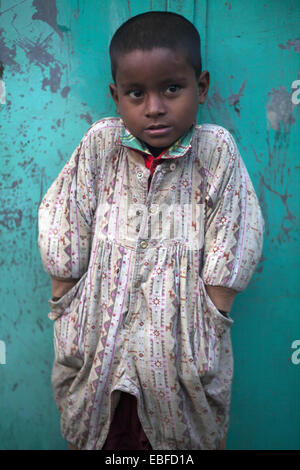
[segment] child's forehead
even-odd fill
[[[167,75],[181,74],[190,66],[187,60],[186,54],[182,51],[178,50],[174,50],[167,48],[154,48],[150,50],[135,49],[129,52],[120,54],[117,61],[118,79],[123,81],[129,79],[133,75],[138,73],[147,77],[148,71],[156,70],[159,76],[167,79]]]
[[[164,60],[175,60],[179,63],[182,62],[186,62],[187,54],[183,49],[174,49],[167,47],[154,47],[150,49],[143,49],[137,48],[127,52],[119,52],[117,62],[124,61],[138,64],[142,61],[157,60],[161,59]]]

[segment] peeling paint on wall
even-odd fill
[[[3,28],[0,28],[0,60],[3,66],[4,65],[12,66],[17,66],[17,67],[19,71],[19,66],[14,59],[15,59],[16,55],[16,44],[14,44],[11,48],[7,46],[5,40],[4,36],[4,32],[5,32]]]
[[[300,217],[293,215],[289,207],[288,198],[292,198],[292,194],[288,194],[288,188],[286,188],[284,194],[282,194],[278,191],[270,186],[265,180],[264,175],[260,175],[260,183],[269,191],[278,197],[281,201],[285,209],[285,213],[282,218],[280,226],[280,229],[283,233],[284,237],[282,238],[280,231],[277,234],[277,239],[280,244],[286,240],[289,240],[289,234],[295,227],[295,222],[299,228]]]
[[[39,20],[43,21],[51,26],[57,33],[61,37],[63,36],[61,31],[57,24],[57,13],[56,0],[35,0],[31,3],[37,10],[32,16],[32,20]]]
[[[240,99],[243,94],[248,78],[246,78],[243,82],[237,94],[234,94],[231,88],[231,94],[228,98],[229,104],[231,106],[233,106],[235,111],[238,115],[240,118]]]
[[[292,102],[292,94],[285,87],[281,86],[277,89],[272,89],[268,94],[268,100],[266,105],[266,109],[268,124],[268,128],[270,127],[278,132],[282,126],[285,132],[289,132],[291,124],[295,123],[295,119],[293,116],[293,112],[294,106]]]
[[[30,64],[33,64],[39,67],[43,73],[44,73],[47,68],[49,72],[49,77],[44,77],[42,83],[42,89],[45,90],[49,86],[51,92],[55,93],[59,90],[63,71],[66,67],[66,65],[59,62],[52,54],[48,52],[49,45],[50,45],[53,33],[50,33],[43,41],[40,37],[34,42],[27,38],[23,38],[22,40],[18,40],[17,43],[20,48],[24,50]]]
[[[206,102],[206,106],[208,110],[210,118],[210,122],[221,124],[223,126],[233,133],[238,143],[240,141],[241,137],[240,133],[235,125],[231,112],[230,108],[232,105],[234,109],[238,116],[240,116],[240,109],[238,108],[244,87],[243,84],[237,94],[233,94],[231,89],[231,95],[228,97],[223,97],[221,94],[221,89],[218,89],[217,85],[214,85],[211,89],[207,98]],[[246,84],[247,79],[242,83]]]
[[[286,45],[282,44],[279,44],[278,47],[280,47],[282,49],[286,49],[291,50],[289,49],[293,48],[295,52],[300,53],[300,39],[297,39],[293,40],[288,40],[286,43]]]
[[[143,10],[172,10],[184,14],[203,29],[202,52],[211,74],[211,86],[206,104],[201,109],[201,122],[212,122],[225,126],[235,137],[260,200],[266,225],[264,251],[249,289],[239,297],[233,314],[237,320],[233,332],[238,383],[234,391],[229,445],[233,448],[246,448],[250,445],[276,449],[297,445],[300,417],[294,405],[299,395],[298,379],[291,375],[284,357],[284,342],[291,344],[290,332],[300,331],[299,316],[295,315],[298,299],[299,263],[297,259],[300,225],[298,204],[299,134],[300,104],[291,102],[292,83],[300,77],[299,62],[300,40],[298,35],[300,3],[294,0],[287,2],[248,2],[246,7],[238,1],[151,0],[143,2],[136,0],[6,0],[0,2],[0,176],[0,261],[1,273],[0,296],[0,350],[5,341],[9,354],[9,362],[0,369],[0,403],[5,404],[0,411],[0,445],[9,448],[39,449],[44,447],[64,448],[50,384],[53,349],[52,326],[47,317],[51,283],[42,268],[37,246],[37,210],[42,197],[69,157],[90,125],[103,117],[116,114],[108,88],[111,79],[108,58],[108,43],[115,29],[128,18]],[[284,403],[274,399],[273,393],[284,398]],[[249,406],[258,412],[249,414]],[[294,411],[287,417],[286,408]],[[285,425],[289,432],[281,432]]]
[[[281,217],[280,224],[277,231],[273,234],[280,245],[290,239],[290,234],[299,228],[299,217],[294,214],[291,209],[289,200],[292,200],[293,196],[290,185],[293,173],[291,171],[290,151],[291,128],[297,122],[293,114],[295,107],[292,102],[291,94],[285,86],[280,86],[267,93],[266,111],[267,123],[267,129],[266,142],[268,151],[266,160],[267,164],[264,174],[260,174],[260,184],[270,193],[275,196],[279,205]],[[266,203],[266,196],[262,190],[264,202],[265,213],[269,213],[269,209]]]

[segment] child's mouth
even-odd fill
[[[162,136],[166,134],[170,131],[171,127],[169,126],[152,126],[144,130],[145,133],[151,136]]]

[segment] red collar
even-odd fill
[[[150,171],[151,177],[154,172],[156,166],[160,163],[161,163],[161,156],[166,152],[166,148],[161,154],[155,157],[153,155],[143,154],[143,155],[145,159],[145,163],[147,168],[151,170]]]

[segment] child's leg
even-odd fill
[[[69,442],[68,445],[69,450],[81,450],[71,444]]]
[[[121,392],[120,400],[116,409],[114,418],[111,424],[110,429],[102,450],[153,450],[143,430],[137,414],[137,401],[134,396],[123,392]],[[69,450],[80,450],[73,445],[68,443]]]
[[[151,450],[152,448],[144,432],[138,417],[137,410],[137,400],[134,396],[124,392],[121,392],[120,399],[105,443],[102,450]]]
[[[221,441],[218,449],[216,450],[226,450],[226,440],[227,436],[225,435],[223,439]]]

